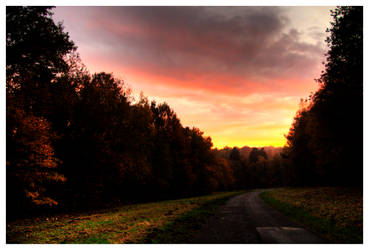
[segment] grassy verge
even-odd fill
[[[216,210],[217,207],[239,192],[225,192],[204,196],[184,199],[164,201],[144,204],[127,205],[107,211],[74,215],[62,215],[49,218],[37,218],[15,221],[7,225],[6,236],[7,243],[187,243],[191,240],[191,235],[198,229],[203,221]]]
[[[156,228],[148,235],[144,242],[145,243],[191,243],[192,237],[196,231],[201,229],[201,226],[209,216],[214,215],[218,207],[226,202],[229,198],[229,196],[218,199],[212,200],[195,209],[189,211],[180,216],[175,220],[169,223],[162,227]]]
[[[265,192],[261,194],[261,198],[270,205],[288,216],[292,219],[304,225],[310,230],[315,232],[332,243],[363,243],[363,233],[362,194],[359,190],[334,187],[325,187],[317,188],[283,188],[274,190],[270,192]]]

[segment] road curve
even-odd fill
[[[256,190],[239,195],[232,198],[218,210],[214,217],[209,218],[200,231],[194,237],[192,243],[205,243],[209,244],[216,243],[223,243],[227,244],[236,243],[240,244],[245,243],[276,243],[292,244],[307,243],[313,244],[320,243],[325,243],[323,240],[301,226],[291,221],[285,216],[271,207],[261,200],[259,196],[264,190]]]

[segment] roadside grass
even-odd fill
[[[35,218],[15,221],[7,224],[6,235],[6,243],[35,243],[39,244],[46,243],[50,244],[61,243],[103,244],[116,243],[188,243],[193,233],[200,228],[202,222],[210,215],[215,212],[215,209],[231,197],[241,193],[242,192],[223,192],[205,196],[174,200],[163,201],[143,204],[128,205],[94,213],[83,213],[76,215],[61,215],[48,218]]]
[[[183,243],[191,243],[193,235],[196,231],[200,230],[202,225],[206,219],[213,215],[216,211],[218,207],[225,203],[229,198],[228,196],[223,198],[215,199],[205,203],[201,206],[191,210],[183,214],[173,221],[161,227],[156,228],[148,235],[144,241],[144,243],[159,243],[163,244],[176,243],[176,244]]]
[[[350,188],[334,187],[309,187],[307,188],[281,188],[262,193],[261,198],[270,205],[288,216],[292,219],[304,225],[310,230],[315,232],[327,240],[331,243],[363,243],[363,197],[362,190]]]

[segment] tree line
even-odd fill
[[[6,198],[7,218],[14,218],[34,213],[98,207],[111,204],[174,198],[205,194],[215,191],[290,185],[337,185],[362,183],[362,7],[340,7],[333,12],[334,19],[328,40],[329,50],[325,70],[320,79],[321,87],[299,111],[287,137],[288,142],[285,148],[234,148],[212,149],[212,141],[198,129],[183,126],[176,114],[166,103],[149,102],[145,95],[135,100],[124,82],[105,72],[90,74],[80,60],[76,47],[61,23],[55,24],[52,18],[52,7],[6,7]]]

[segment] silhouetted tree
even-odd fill
[[[334,19],[332,26],[329,30],[331,36],[327,38],[329,49],[325,66],[325,70],[319,80],[321,84],[321,89],[314,94],[311,110],[312,122],[316,126],[311,126],[312,142],[312,149],[317,160],[317,169],[320,175],[328,180],[332,184],[344,184],[355,185],[362,184],[363,158],[363,40],[362,36],[363,32],[363,8],[344,6],[332,11],[332,15]]]
[[[7,140],[7,149],[6,153],[7,161],[6,171],[7,175],[7,205],[9,213],[17,213],[21,209],[25,212],[35,206],[52,206],[58,204],[45,186],[54,182],[63,182],[65,178],[54,170],[62,162],[54,154],[54,143],[58,138],[47,116],[52,113],[53,107],[51,103],[52,97],[48,87],[56,80],[57,73],[68,72],[68,65],[64,60],[64,56],[75,49],[74,44],[69,39],[68,34],[63,32],[61,24],[55,25],[51,17],[50,7],[7,7],[6,12],[6,72],[7,128],[6,132]]]
[[[308,185],[316,183],[317,179],[315,165],[315,158],[310,148],[311,138],[311,134],[307,133],[310,119],[309,112],[305,110],[300,110],[296,116],[293,123],[287,136],[287,147],[285,153],[287,153],[289,157],[291,162],[290,169],[293,173],[290,177],[289,183],[296,185]]]
[[[257,162],[260,157],[267,159],[268,158],[266,152],[265,153],[264,148],[259,149],[257,148],[253,148],[251,152],[250,151],[249,160],[250,163],[254,163]]]
[[[329,49],[324,71],[318,81],[321,85],[319,90],[311,96],[309,106],[299,111],[287,137],[288,143],[286,151],[288,156],[292,162],[298,180],[305,179],[301,184],[314,183],[337,185],[362,185],[363,159],[363,46],[362,41],[363,7],[339,7],[332,11],[333,22],[331,28],[327,31],[331,33],[327,40]]]
[[[64,32],[61,23],[56,25],[51,17],[52,16],[51,7],[22,7],[8,6],[6,9],[6,73],[7,91],[10,93],[17,93],[17,96],[22,96],[17,100],[22,102],[24,111],[32,111],[34,115],[41,116],[45,116],[45,113],[49,113],[51,97],[48,88],[58,73],[68,72],[68,65],[64,58],[66,54],[76,49],[73,42],[69,40],[68,33]]]
[[[231,151],[229,157],[230,160],[235,161],[241,161],[240,153],[238,149],[239,148],[234,147]]]

